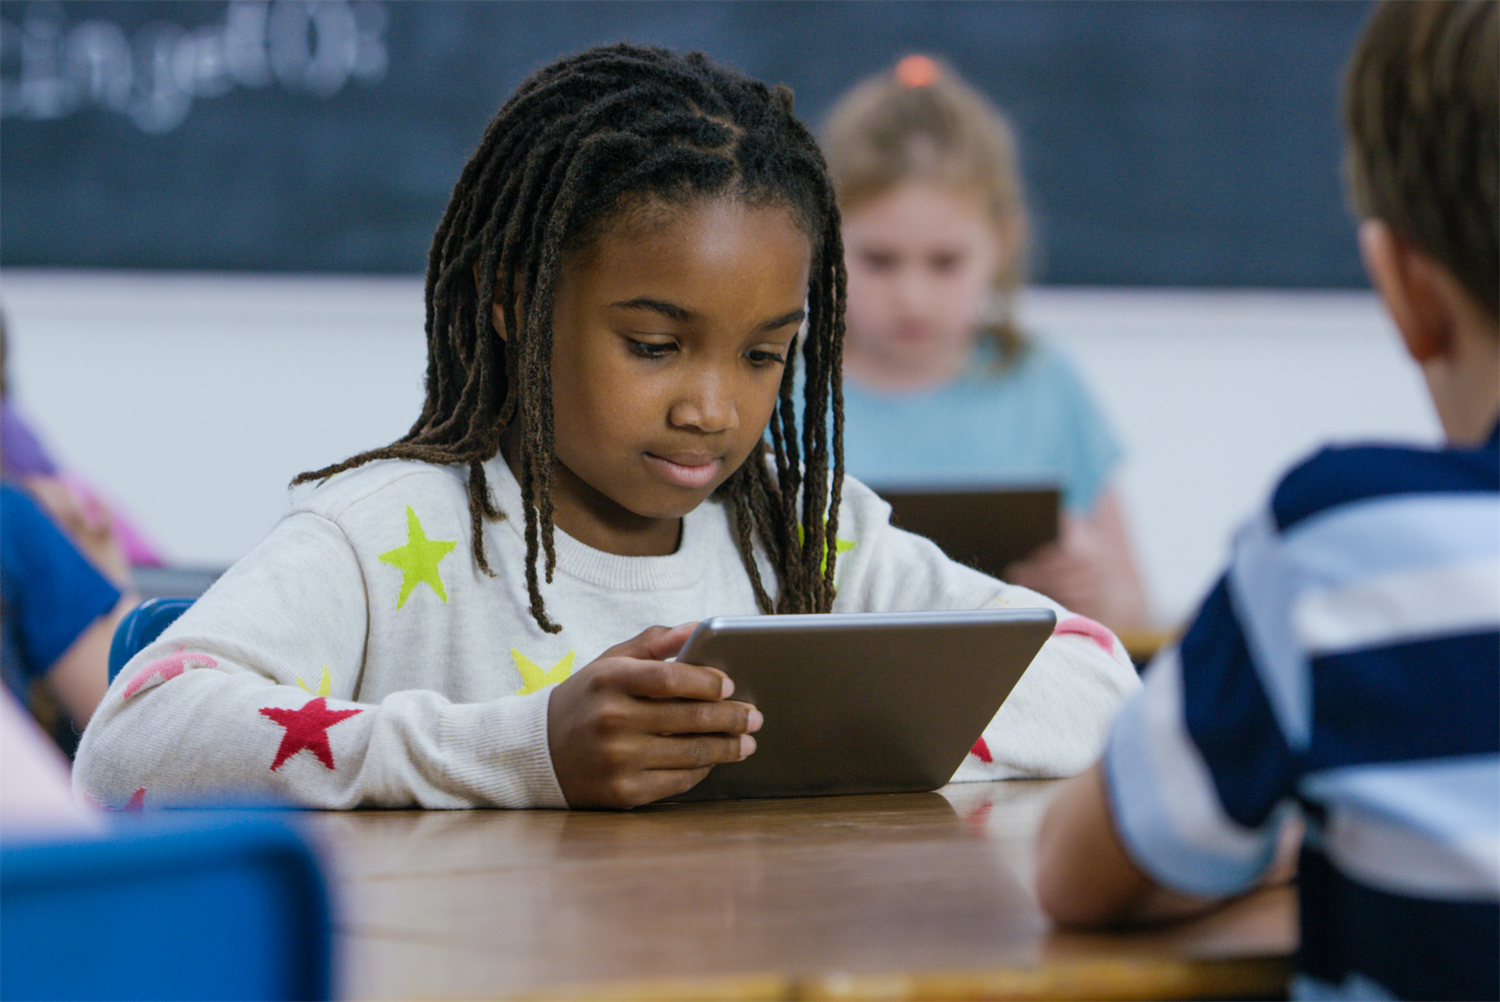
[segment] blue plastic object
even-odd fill
[[[6,843],[0,853],[0,999],[198,999],[327,999],[331,997],[331,926],[327,890],[315,856],[284,815],[196,811],[175,817],[122,819],[107,836],[63,842]]]
[[[148,599],[126,614],[116,629],[111,644],[108,665],[108,678],[111,683],[126,663],[145,646],[153,641],[194,602],[194,598],[174,597],[157,597]]]

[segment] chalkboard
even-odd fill
[[[522,78],[546,62],[591,44],[627,40],[704,51],[719,61],[795,89],[801,114],[815,126],[843,88],[915,50],[942,56],[1010,113],[1018,126],[1039,240],[1038,280],[1057,284],[1317,287],[1363,285],[1341,183],[1338,95],[1341,68],[1369,7],[1364,2],[1221,0],[1082,2],[1067,0],[792,2],[379,2],[22,2],[0,1],[0,265],[15,266],[411,273],[424,269],[427,246],[457,174],[488,119]]]

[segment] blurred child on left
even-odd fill
[[[6,686],[20,704],[27,707],[69,755],[107,688],[107,658],[115,627],[135,601],[130,588],[130,562],[107,512],[84,505],[61,481],[45,477],[12,484],[9,471],[11,438],[7,436],[0,457],[7,462],[7,473],[0,487],[0,611],[4,629],[0,637],[0,666]],[[0,323],[0,400],[5,400],[5,332]],[[55,519],[49,508],[57,506],[71,522]]]
[[[6,484],[0,486],[0,607],[3,611],[3,674],[6,685],[20,702],[32,708],[65,750],[71,753],[107,687],[107,658],[115,627],[135,598],[115,585],[78,549],[25,492]],[[54,720],[51,706],[59,712]]]

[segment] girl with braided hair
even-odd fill
[[[399,441],[296,478],[312,484],[270,536],[121,672],[82,743],[75,775],[80,788],[106,804],[163,804],[250,791],[313,806],[634,806],[688,790],[716,764],[751,755],[762,719],[719,670],[671,661],[697,620],[708,616],[1053,604],[949,561],[932,543],[890,527],[884,503],[842,473],[840,381],[845,283],[839,217],[821,153],[793,112],[791,95],[692,56],[621,44],[587,51],[538,71],[496,115],[459,179],[431,249],[426,286],[428,357],[425,407]],[[964,768],[973,778],[1070,773],[1085,764],[1134,673],[1116,640],[1089,623],[1051,639]]]

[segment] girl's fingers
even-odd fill
[[[665,701],[645,704],[641,730],[653,734],[682,735],[698,735],[721,734],[734,735],[752,733],[759,730],[763,722],[762,714],[750,704],[737,701],[704,702],[700,701]]]
[[[557,779],[570,806],[630,807],[682,793],[700,781],[714,765],[739,761],[755,751],[756,743],[749,733],[761,729],[763,715],[748,703],[727,699],[734,686],[723,672],[711,667],[659,660],[665,651],[677,651],[692,629],[692,623],[673,629],[655,627],[615,647],[558,686],[549,703],[549,743]]]
[[[711,667],[655,660],[618,661],[611,668],[611,675],[622,692],[640,699],[666,700],[677,699],[708,701],[720,701],[733,693],[733,684],[722,671]]]
[[[705,771],[715,765],[741,761],[755,751],[756,741],[751,735],[701,735],[668,735],[651,737],[640,747],[639,768],[648,771]]]
[[[616,790],[617,801],[607,806],[627,808],[655,802],[685,793],[704,779],[711,771],[712,765],[695,769],[656,769],[639,772],[619,784]]]
[[[697,623],[686,623],[675,627],[651,626],[639,634],[608,649],[600,655],[599,660],[615,657],[622,657],[642,660],[659,661],[676,656]]]
[[[716,766],[740,761],[755,752],[755,739],[747,735],[637,735],[623,745],[617,745],[610,758],[617,762],[623,756],[629,763],[604,772],[594,770],[585,785],[565,791],[570,806],[628,808],[683,793],[697,784]]]

